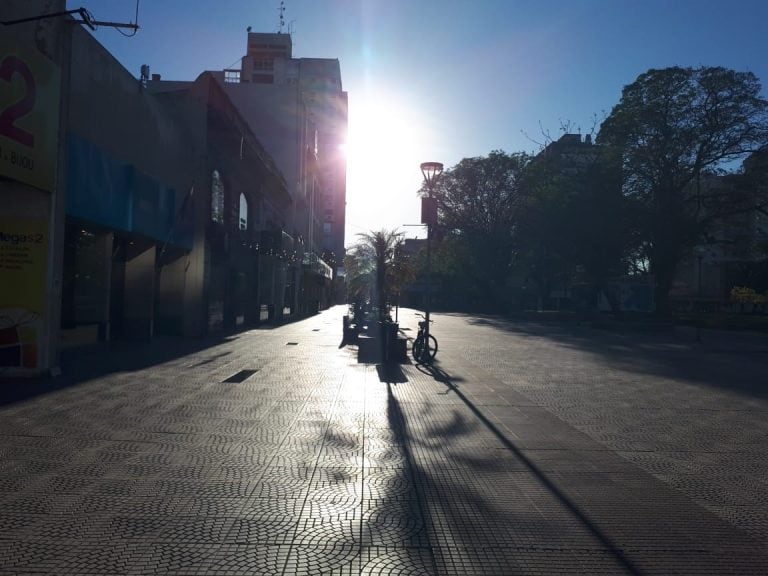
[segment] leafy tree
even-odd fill
[[[738,286],[764,292],[768,291],[768,146],[746,158],[743,164],[743,170],[726,178],[726,184],[734,199],[736,206],[746,196],[755,207],[749,214],[738,215],[729,222],[730,226],[725,230],[734,233],[730,238],[726,233],[720,238],[707,238],[712,241],[719,241],[735,258],[726,265],[725,282],[731,286]]]
[[[761,85],[751,72],[739,72],[720,67],[672,68],[648,70],[623,89],[621,99],[601,126],[597,142],[616,147],[621,153],[625,193],[635,201],[639,210],[639,227],[651,270],[656,279],[656,303],[659,314],[670,314],[669,293],[680,261],[701,236],[703,227],[710,226],[734,198],[724,203],[721,196],[707,197],[702,181],[706,176],[768,142],[768,101],[760,97]],[[748,201],[738,209],[750,210]]]
[[[744,195],[748,197],[750,204],[754,206],[754,214],[756,221],[756,235],[753,240],[754,244],[753,248],[756,256],[766,258],[768,257],[768,144],[761,149],[751,155],[744,161],[742,173],[737,176],[736,188]]]
[[[434,234],[431,269],[432,283],[439,287],[435,299],[441,304],[455,310],[478,310],[484,308],[483,303],[490,304],[484,301],[481,290],[475,277],[467,272],[473,268],[473,256],[464,237],[459,230],[447,231],[441,228],[438,234]],[[417,256],[417,265],[423,270],[426,258],[423,249]],[[490,305],[489,309],[494,310],[496,305]]]
[[[547,297],[554,287],[566,288],[575,281],[587,282],[606,295],[614,310],[618,313],[618,302],[607,289],[609,278],[625,273],[626,269],[625,259],[631,244],[631,213],[628,200],[622,195],[620,166],[610,148],[592,145],[578,138],[575,142],[564,139],[551,144],[530,163],[525,183],[529,189],[527,210],[523,222],[525,243],[528,247],[525,259],[527,272],[538,287],[542,297]]]
[[[405,284],[412,282],[415,278],[415,263],[411,261],[410,255],[405,249],[405,244],[402,235],[399,235],[393,251],[393,257],[391,263],[387,268],[386,283],[388,296],[391,303],[392,296],[401,292]]]
[[[576,226],[571,215],[574,204],[573,198],[579,194],[577,181],[581,176],[580,171],[574,168],[571,154],[563,154],[561,143],[555,142],[547,146],[528,166],[525,175],[526,198],[523,218],[521,218],[521,233],[524,249],[521,255],[521,262],[526,279],[537,289],[540,306],[544,304],[554,288],[563,288],[573,280],[577,266],[573,241]]]
[[[478,300],[498,309],[507,306],[507,284],[519,251],[517,240],[520,227],[520,216],[523,205],[522,177],[530,158],[524,154],[507,154],[501,151],[493,151],[488,156],[464,159],[451,169],[443,173],[433,194],[438,199],[440,226],[445,230],[461,262],[461,275],[472,280],[473,291]]]

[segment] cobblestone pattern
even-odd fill
[[[579,326],[565,327],[445,314],[435,326],[447,367],[469,400],[486,412],[525,455],[606,527],[617,521],[624,525],[611,528],[609,532],[659,549],[656,559],[644,559],[645,553],[637,553],[639,567],[664,574],[664,557],[681,573],[758,573],[767,569],[764,550],[768,541],[768,344],[764,336],[743,336],[705,331],[702,344],[684,331],[668,334],[609,333]],[[613,518],[611,511],[624,509],[634,499],[642,510],[628,518],[622,515]],[[668,557],[687,540],[693,549],[672,562]],[[462,376],[472,374],[471,385],[463,387]],[[679,507],[687,499],[697,506]]]
[[[766,518],[766,402],[757,383],[766,366],[761,356],[704,355],[674,339],[606,337],[589,329],[568,331],[438,314],[434,330],[441,346],[437,373],[406,364],[393,375],[374,365],[358,364],[353,347],[340,348],[342,307],[295,324],[243,333],[218,345],[147,368],[114,373],[0,408],[0,574],[426,575],[597,574],[768,574]],[[242,369],[256,371],[242,382],[224,382]],[[402,325],[416,320],[403,311]]]

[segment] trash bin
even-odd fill
[[[392,359],[396,356],[396,352],[397,338],[399,330],[399,324],[392,322],[381,322],[381,333],[383,348],[383,357],[386,362]]]

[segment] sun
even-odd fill
[[[359,102],[350,102],[348,136],[345,148],[350,184],[355,184],[358,179],[364,179],[367,185],[377,188],[402,182],[402,176],[418,165],[418,158],[423,152],[423,131],[417,116],[411,108],[395,97],[365,97]]]
[[[433,155],[431,141],[434,137],[429,127],[429,115],[419,110],[419,101],[411,99],[404,93],[371,89],[354,98],[350,97],[347,141],[345,145],[347,164],[347,235],[351,241],[357,233],[386,229],[390,230],[420,222],[418,193],[422,181],[419,164]]]

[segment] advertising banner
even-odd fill
[[[23,47],[15,41],[12,35],[4,33],[0,38],[0,175],[49,191],[54,189],[55,181],[59,120],[60,92],[60,72],[58,67],[41,53],[33,48]]]
[[[46,298],[45,293],[47,271],[48,225],[47,220],[16,220],[0,218],[0,368],[24,368],[33,369],[39,366]]]

